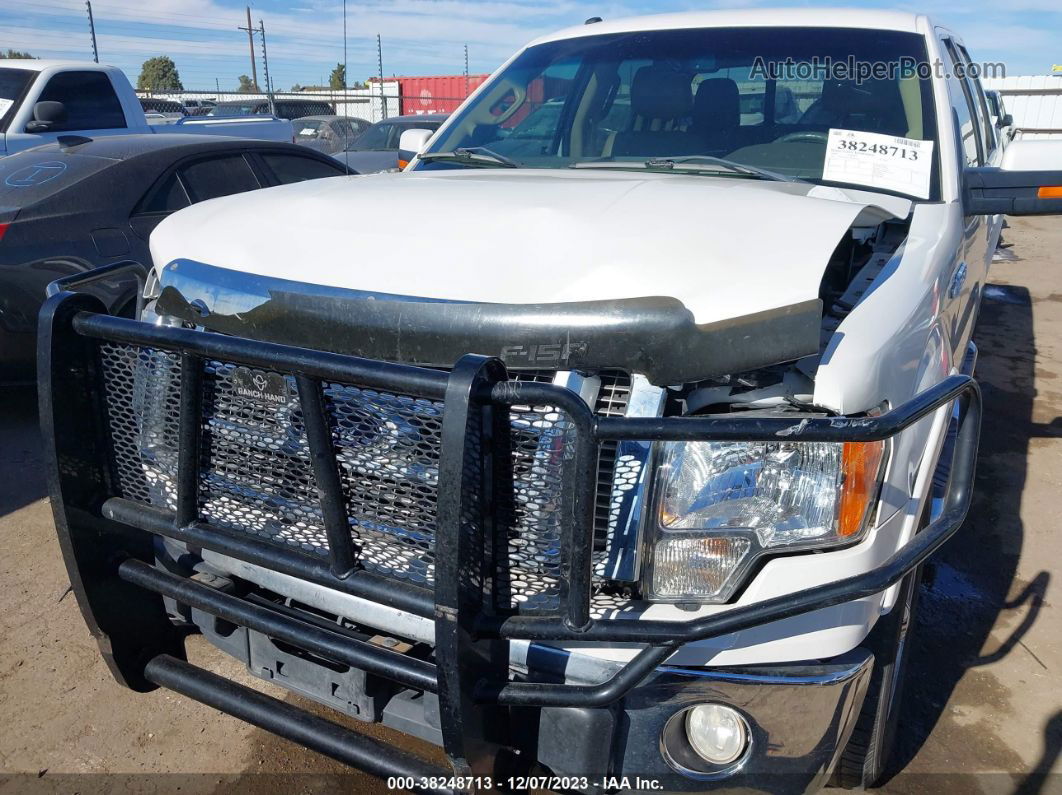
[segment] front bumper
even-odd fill
[[[801,768],[792,780],[809,787],[827,773],[859,705],[865,668],[858,664],[832,686],[754,682],[745,673],[658,670],[679,646],[880,593],[920,564],[958,529],[969,505],[980,418],[979,392],[972,379],[956,375],[881,417],[807,419],[797,424],[782,418],[596,418],[574,393],[548,384],[508,381],[500,361],[469,356],[442,372],[109,317],[91,296],[66,293],[51,298],[41,314],[39,367],[42,428],[51,459],[50,492],[64,558],[84,616],[118,680],[137,690],[168,686],[344,761],[383,775],[441,775],[445,785],[418,788],[449,790],[448,776],[493,775],[521,742],[521,715],[578,727],[581,719],[612,720],[607,758],[594,757],[612,772],[655,769],[653,735],[686,699],[716,692],[747,712],[757,751],[734,776]],[[882,566],[852,577],[692,621],[633,621],[592,617],[590,611],[593,492],[597,447],[604,440],[768,440],[780,433],[801,441],[871,441],[887,438],[956,399],[962,407],[950,487],[942,515]],[[341,480],[334,438],[323,404],[322,381],[437,401],[442,407],[432,589],[382,576],[360,565],[347,515],[350,484]],[[438,732],[453,771],[441,771],[319,718],[291,720],[291,708],[182,662],[184,637],[167,618],[165,602],[153,593],[310,653],[438,698]],[[306,450],[328,544],[309,550],[205,519],[200,469],[217,440],[201,429],[206,387],[217,375],[220,360],[297,383],[299,449]],[[158,548],[153,536],[264,568],[434,622],[431,654],[399,653],[331,627],[206,587],[183,573],[154,569]],[[559,491],[551,507],[558,531],[546,550],[556,575],[546,608],[530,614],[503,598],[511,594],[508,565],[494,552],[511,542],[500,505],[516,477],[503,463],[510,460],[508,418],[513,405],[542,406],[567,417],[563,441],[550,447]],[[117,456],[111,421],[141,422],[129,405],[108,405],[100,342],[122,346],[151,372],[161,351],[179,366],[179,387],[163,399],[177,416],[171,506],[130,497],[124,482],[141,476],[139,466]],[[515,643],[552,641],[644,644],[639,654],[600,681],[580,682],[511,672],[508,651]],[[814,726],[792,727],[783,716],[802,716],[820,689],[833,690]],[[724,783],[680,777],[669,766],[673,789],[703,789]],[[564,742],[549,758],[555,767],[564,764]],[[554,743],[571,730],[545,732]]]
[[[793,793],[814,792],[824,785],[848,739],[861,706],[873,664],[872,655],[859,648],[841,658],[823,663],[741,670],[682,669],[663,666],[621,701],[611,738],[613,749],[610,768],[615,776],[657,782],[665,791],[694,792],[719,789]],[[737,708],[746,721],[752,735],[747,752],[732,765],[710,774],[687,770],[665,748],[661,738],[670,719],[685,708],[704,702],[722,703]],[[600,768],[589,764],[581,770],[567,768],[579,744],[575,738],[594,734],[555,730],[578,722],[562,714],[570,710],[558,708],[542,710],[538,758],[555,771],[600,778]]]
[[[858,715],[873,664],[873,655],[861,648],[831,660],[788,665],[718,669],[661,666],[615,703],[599,707],[528,707],[513,712],[509,727],[495,727],[490,739],[536,762],[572,788],[594,794],[608,790],[609,780],[635,782],[670,792],[699,792],[709,788],[762,789],[776,793],[815,792],[829,775]],[[336,668],[297,654],[291,646],[266,633],[218,621],[211,612],[185,605],[189,598],[187,585],[180,591],[168,589],[167,606],[172,613],[182,611],[213,646],[243,662],[251,673],[362,721],[378,722],[436,745],[443,745],[438,696],[430,691],[389,687],[386,678],[355,668]],[[752,735],[748,750],[735,763],[710,774],[688,769],[662,743],[667,723],[690,706],[705,702],[723,703],[740,711]],[[564,682],[574,687],[598,684],[614,676],[622,665],[540,644],[511,642],[509,652],[510,677],[528,682]],[[166,576],[135,562],[126,562],[119,573],[151,589],[165,583]],[[212,555],[209,567],[225,571],[234,568]],[[168,542],[162,558],[172,565],[175,542]]]

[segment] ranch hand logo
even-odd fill
[[[232,372],[232,383],[235,394],[241,397],[261,401],[272,404],[286,404],[288,400],[288,390],[285,378],[278,373],[255,371],[240,366]]]

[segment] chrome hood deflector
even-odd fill
[[[498,357],[512,368],[590,370],[614,368],[643,374],[656,385],[678,384],[795,359],[818,352],[821,304],[817,299],[718,322],[698,324],[680,300],[662,296],[563,303],[517,304],[447,301],[329,287],[230,270],[188,260],[177,260],[161,268],[156,311],[218,332],[396,362],[447,367],[469,352]]]

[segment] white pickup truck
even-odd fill
[[[158,132],[156,125],[150,124],[132,87],[122,71],[115,67],[88,62],[53,61],[30,59],[9,59],[0,64],[0,157],[54,141],[61,135],[79,135],[96,138],[100,136]],[[164,133],[208,133],[274,141],[293,142],[292,122],[267,116],[223,118],[186,117],[164,127]]]
[[[916,13],[802,9],[681,14],[589,23],[539,39],[512,57],[434,133],[405,133],[412,160],[406,172],[291,185],[191,206],[162,222],[150,237],[153,262],[140,321],[108,317],[87,294],[58,293],[41,320],[42,416],[52,453],[51,500],[74,591],[118,681],[138,690],[167,687],[414,791],[630,790],[807,792],[828,783],[865,787],[882,777],[895,729],[922,563],[960,527],[970,502],[981,414],[972,333],[1003,214],[1062,213],[1062,150],[1057,142],[1012,141],[1004,155],[961,39]],[[182,643],[195,630],[262,677],[364,721],[376,721],[443,746],[446,769],[186,662]],[[352,219],[401,218],[409,225],[360,224],[357,260],[344,257]]]

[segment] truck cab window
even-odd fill
[[[52,77],[41,93],[37,101],[57,101],[63,103],[66,111],[66,121],[51,128],[49,132],[78,131],[113,129],[123,129],[127,127],[124,113],[113,86],[105,73],[92,71],[71,71],[60,73]]]
[[[986,162],[999,144],[985,93],[979,78],[974,78],[969,70],[966,79],[971,94],[974,99],[979,121],[981,126],[985,150]],[[970,69],[972,62],[966,49],[961,45],[956,45],[956,49],[964,64]]]
[[[980,132],[973,100],[969,87],[964,80],[956,75],[962,70],[963,66],[950,40],[945,40],[944,44],[948,57],[948,65],[949,75],[946,81],[952,108],[956,116],[962,153],[965,166],[977,166],[985,163]]]

